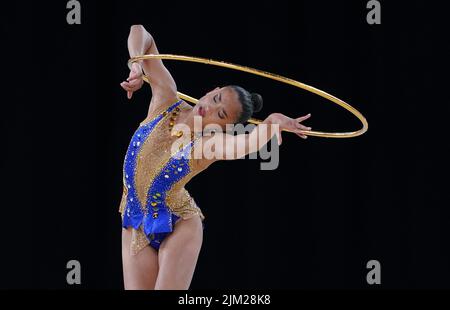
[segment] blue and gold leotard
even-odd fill
[[[131,251],[133,255],[149,244],[155,249],[159,249],[159,245],[166,236],[173,231],[174,223],[181,218],[186,219],[198,214],[203,221],[205,218],[200,209],[184,187],[187,182],[194,176],[199,173],[202,169],[191,156],[196,139],[191,139],[189,143],[181,147],[175,152],[171,152],[171,147],[174,140],[170,133],[169,124],[172,120],[168,116],[173,112],[180,111],[180,105],[184,102],[180,100],[171,105],[163,111],[158,113],[149,121],[142,122],[132,137],[126,153],[123,169],[123,193],[119,210],[122,217],[122,227],[127,228],[132,227]]]

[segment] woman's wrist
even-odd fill
[[[273,113],[269,115],[264,121],[264,123],[269,124],[279,123],[276,121],[279,119],[280,113]]]

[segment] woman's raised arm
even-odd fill
[[[133,92],[141,88],[143,83],[142,76],[143,72],[148,76],[152,92],[152,97],[148,113],[150,114],[162,106],[173,103],[177,100],[177,89],[176,84],[172,76],[163,63],[161,59],[149,59],[133,63],[127,80],[120,84],[127,92],[128,98],[131,99]],[[155,41],[149,32],[141,25],[133,25],[130,29],[128,40],[128,48],[130,57],[146,54],[159,54]]]

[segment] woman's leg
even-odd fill
[[[130,255],[130,246],[132,233],[131,228],[126,229],[122,229],[122,253],[123,269],[124,285],[126,290],[133,290],[154,289],[158,273],[158,256],[156,250],[149,246],[148,246],[141,250],[135,255]]]
[[[201,220],[199,216],[195,216],[187,220],[179,219],[175,225],[173,232],[165,238],[161,244],[159,251],[159,271],[155,287],[155,289],[178,289],[185,290],[189,288],[193,275],[202,243],[203,237],[203,229]]]

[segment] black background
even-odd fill
[[[446,77],[443,60],[448,39],[441,1],[382,1],[382,25],[367,25],[366,1],[237,1],[215,2],[129,0],[125,1],[81,1],[82,25],[67,25],[66,1],[22,1],[1,5],[2,92],[1,97],[2,166],[0,288],[122,288],[119,203],[122,192],[122,165],[129,139],[139,123],[145,118],[151,94],[148,85],[128,101],[119,83],[128,76],[126,42],[130,25],[143,24],[153,35],[161,52],[217,59],[261,69],[293,78],[327,91],[351,104],[365,115],[369,123],[369,131],[361,137],[341,140],[310,138],[305,141],[291,134],[283,134],[279,168],[273,171],[260,171],[260,160],[242,160],[216,163],[186,186],[206,215],[204,242],[191,288],[376,288],[366,283],[366,263],[373,258],[381,262],[382,288],[446,288],[450,286],[448,210],[446,116],[448,112]],[[345,131],[358,127],[359,123],[343,110],[314,95],[259,77],[203,65],[165,61],[181,91],[197,97],[218,85],[237,84],[261,94],[265,101],[264,109],[256,117],[263,118],[275,111],[296,117],[312,112],[312,118],[306,122],[316,130]],[[66,263],[72,259],[80,260],[82,268],[82,284],[76,287],[66,284]]]

